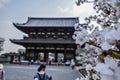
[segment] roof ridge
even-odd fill
[[[28,17],[28,19],[78,19],[80,17]]]

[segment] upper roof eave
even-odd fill
[[[33,25],[27,25],[32,19],[33,21],[36,20],[73,20],[71,19],[75,20],[76,23],[79,23],[79,17],[39,17],[41,18],[37,17],[28,17],[28,19],[26,23],[14,23],[13,21],[13,25],[16,27],[36,27],[34,26],[39,27],[44,27],[42,26],[41,26],[37,25],[39,26]],[[53,25],[52,25],[52,27],[58,27]],[[49,26],[44,26],[47,27],[51,27]],[[67,27],[69,26],[65,26],[63,27]],[[70,25],[69,27],[71,27]],[[72,26],[73,28],[73,25]]]
[[[61,27],[75,27],[73,26],[32,26],[22,25],[14,24],[15,27],[37,27],[35,28],[40,27],[58,27],[56,28]]]

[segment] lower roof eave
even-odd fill
[[[67,40],[63,41],[65,40],[61,41],[56,41],[58,40],[54,41],[50,40],[52,41],[44,41],[46,40],[40,41],[35,41],[23,40],[16,40],[12,39],[14,40],[10,40],[11,42],[19,45],[32,44],[71,44],[75,45],[75,43],[76,42]]]

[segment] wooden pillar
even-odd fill
[[[45,51],[44,54],[44,62],[47,62],[48,60],[48,52]]]
[[[29,50],[26,48],[25,60],[29,60],[30,54],[29,55]]]
[[[46,56],[47,56],[46,52],[44,52],[44,62],[46,62]]]
[[[74,51],[73,49],[74,59],[77,59],[75,58],[76,56],[75,49]]]
[[[28,58],[29,64],[31,62],[31,58],[30,53],[31,55],[31,50],[29,50],[28,53]]]
[[[44,62],[46,62],[46,60],[47,54],[45,49],[46,49],[44,46]]]
[[[64,62],[68,61],[65,59],[67,59],[66,56],[66,48],[64,48]]]
[[[25,57],[24,55],[26,61],[27,57],[27,48],[26,46]]]
[[[18,61],[21,62],[21,53],[18,57]]]
[[[58,62],[58,54],[56,48],[55,51],[55,62]]]
[[[55,56],[55,62],[58,62],[58,53],[56,51]]]
[[[34,47],[34,61],[38,60],[37,59],[37,54],[36,47]]]
[[[48,52],[46,52],[46,60],[48,63],[48,59],[49,55]]]
[[[10,56],[11,58],[10,63],[13,63],[14,57],[15,56]]]

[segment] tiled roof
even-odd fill
[[[51,18],[53,17],[49,18],[31,18],[29,17],[27,22],[22,24],[16,23],[12,23],[16,26],[23,27],[72,27],[76,24],[74,23],[79,23],[79,21],[78,17],[66,17],[62,18],[60,17],[56,18],[56,17]]]
[[[48,44],[75,44],[75,41],[71,39],[70,40],[64,39],[66,40],[60,39],[55,40],[57,39],[22,39],[18,40],[16,39],[12,39],[14,40],[9,40],[12,42],[18,44],[22,44],[26,43],[24,44],[29,43],[35,43]]]

